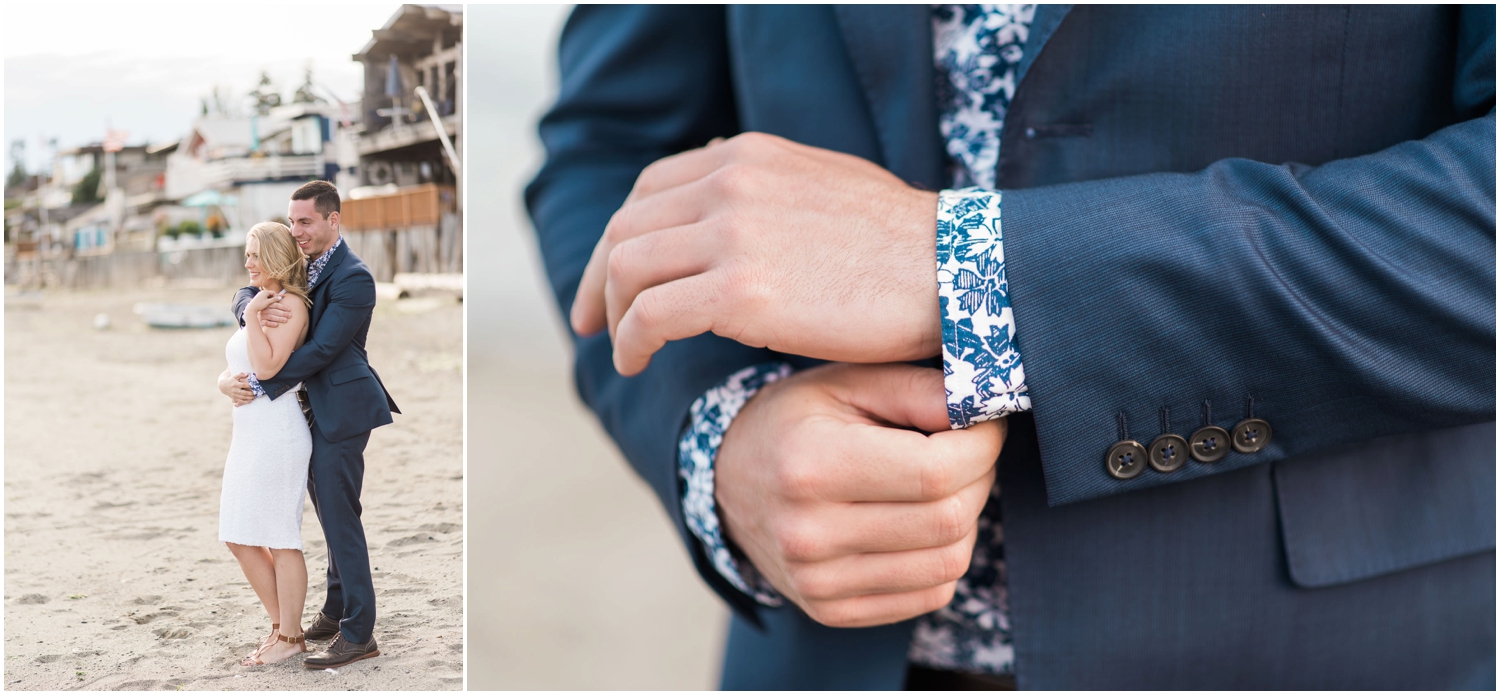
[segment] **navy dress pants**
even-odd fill
[[[308,489],[325,536],[328,551],[327,596],[321,612],[339,620],[342,634],[347,641],[363,645],[371,640],[376,616],[376,604],[366,539],[362,524],[360,499],[364,468],[363,453],[370,436],[369,432],[336,442],[329,441],[315,421],[311,429],[313,444]]]

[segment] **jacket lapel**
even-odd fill
[[[331,282],[334,271],[349,253],[348,239],[343,241],[331,256],[320,273],[319,280],[313,287],[310,296],[313,301],[313,305],[310,312],[309,331],[315,326],[325,307],[325,303],[322,298]]]
[[[330,257],[320,274],[320,281],[314,289],[315,291],[323,287],[327,283],[321,282],[329,277],[337,266],[342,262],[349,252],[349,244],[348,240],[342,240],[338,247]]]
[[[935,191],[947,185],[944,164],[944,148],[938,126],[930,5],[837,5],[834,9],[845,43],[871,112],[887,168],[905,180]],[[1018,74],[1018,90],[1030,67],[1073,6],[1069,5],[1038,5],[1033,19]]]
[[[931,10],[930,5],[836,5],[834,9],[844,41],[867,101],[884,156],[884,166],[904,180],[935,190],[944,186],[943,148],[937,122]]]
[[[1029,68],[1063,20],[1074,6],[1070,4],[1043,4],[1037,6],[1025,45],[1021,62],[1017,70],[1017,87],[1024,80]]]

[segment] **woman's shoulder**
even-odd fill
[[[288,293],[278,303],[290,313],[290,320],[286,323],[272,326],[272,330],[285,326],[290,326],[298,330],[305,326],[309,323],[310,313],[308,306],[300,298]]]
[[[288,294],[283,301],[286,303],[294,318],[307,319],[310,315],[310,305],[299,297]]]

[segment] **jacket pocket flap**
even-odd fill
[[[373,376],[368,367],[361,365],[354,365],[331,373],[329,377],[331,383],[335,385],[342,384],[357,379]]]
[[[1495,549],[1496,430],[1494,421],[1443,430],[1394,436],[1307,456],[1296,457],[1275,463],[1274,474],[1284,547],[1292,582],[1303,587],[1331,586],[1488,550]]]

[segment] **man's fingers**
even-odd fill
[[[833,371],[834,383],[839,384],[838,397],[878,421],[902,427],[913,427],[928,432],[947,431],[950,427],[947,411],[947,399],[942,370],[903,364],[887,364],[868,366],[840,366]]]
[[[570,314],[570,321],[575,331],[582,335],[591,335],[608,326],[613,328],[623,307],[613,316],[608,316],[605,289],[610,280],[610,263],[616,248],[632,239],[661,230],[691,224],[700,220],[709,196],[695,186],[680,185],[645,193],[632,193],[623,206],[612,216],[585,269]]]
[[[999,419],[981,422],[960,430],[947,430],[931,434],[929,439],[941,451],[939,455],[953,460],[994,462],[999,456],[1008,432],[1008,419]]]
[[[795,593],[808,601],[829,601],[873,594],[888,594],[922,590],[945,584],[961,578],[969,568],[978,531],[977,526],[959,541],[943,547],[853,555],[824,562],[789,566],[786,577]]]
[[[627,199],[627,203],[700,179],[717,169],[731,156],[730,148],[723,147],[721,142],[659,159],[645,168],[638,177]]]
[[[607,278],[607,260],[613,247],[607,236],[602,236],[596,245],[581,277],[570,312],[570,323],[575,333],[582,336],[593,335],[606,328],[606,318],[604,290]]]
[[[619,322],[614,337],[614,360],[617,371],[624,376],[632,376],[644,370],[649,364],[652,355],[668,342],[698,335],[713,330],[716,299],[715,282],[706,274],[699,274],[650,288],[638,294]]]
[[[812,619],[824,625],[842,628],[866,627],[900,622],[941,608],[951,603],[957,582],[950,582],[939,586],[921,590],[895,594],[873,594],[838,600],[809,602],[804,608]]]
[[[646,289],[703,272],[713,261],[712,240],[699,225],[689,225],[663,229],[628,240],[616,247],[609,257],[605,291],[608,325],[611,335],[615,335],[620,320],[638,295]]]
[[[812,453],[805,458],[784,463],[779,470],[779,494],[789,499],[817,500],[841,502],[927,502],[949,497],[985,475],[993,468],[996,457],[985,452],[983,447],[972,445],[965,448],[959,439],[985,436],[960,431],[957,437],[927,435],[920,432],[875,424],[846,423],[835,426],[836,432],[825,440],[812,442]]]
[[[992,469],[951,496],[930,502],[860,502],[841,505],[813,520],[787,524],[771,530],[781,555],[791,562],[820,562],[860,553],[882,553],[943,547],[960,541],[971,533],[993,487],[994,474]]]

